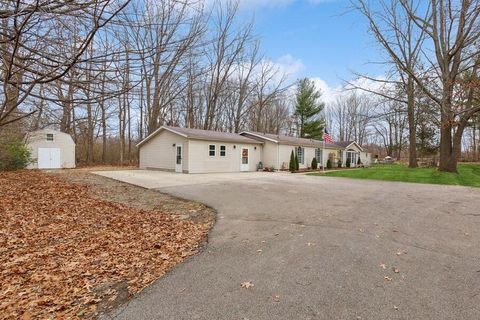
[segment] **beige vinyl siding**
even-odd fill
[[[362,164],[366,166],[370,166],[371,164],[371,154],[367,152],[360,152],[360,157]]]
[[[299,147],[297,146],[280,144],[279,147],[279,152],[280,164],[283,168],[284,169],[288,169],[289,167],[290,158],[292,150],[295,152],[295,148]],[[302,168],[306,168],[311,166],[311,162],[313,158],[315,155],[315,148],[309,147],[303,147],[304,151],[304,163],[299,163],[299,167]]]
[[[273,142],[269,141],[265,141],[263,146],[262,159],[263,166],[266,168],[274,167],[277,170],[282,169],[282,163],[278,160],[279,152],[279,145]]]
[[[29,150],[30,150],[33,162],[26,167],[29,169],[38,169],[38,148],[56,148],[60,149],[60,154],[61,168],[76,168],[75,149],[75,144],[70,135],[62,132],[50,129],[43,129],[27,134],[25,141]],[[53,141],[47,141],[47,134],[53,134]]]
[[[305,153],[305,162],[303,166],[304,168],[308,167],[312,167],[311,166],[312,161],[315,156],[315,152],[316,148],[312,147],[304,147]]]
[[[327,166],[327,162],[331,153],[334,153],[335,155],[335,159],[339,158],[338,157],[338,152],[340,152],[336,149],[333,149],[325,148],[323,152],[323,166],[325,167]],[[321,160],[322,159],[318,159],[319,166],[322,166],[322,164],[320,164]],[[332,163],[332,166],[335,166],[335,163]]]
[[[262,153],[262,145],[250,144],[234,143],[214,141],[208,141],[189,139],[189,173],[202,173],[225,172],[240,172],[241,154],[241,147],[249,147],[249,171],[256,171],[258,163],[261,161]],[[209,145],[215,145],[215,156],[209,156]],[[226,156],[220,156],[220,146],[226,146]]]
[[[289,166],[290,158],[292,150],[294,151],[295,147],[295,146],[288,145],[284,145],[280,144],[278,147],[279,147],[279,158],[280,166],[288,170]]]
[[[182,165],[184,173],[188,171],[189,149],[188,140],[180,135],[171,132],[166,130],[162,130],[157,135],[140,146],[139,153],[139,168],[144,169],[159,169],[169,171],[175,171],[176,149],[173,145],[182,144],[183,150]]]

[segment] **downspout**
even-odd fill
[[[279,145],[281,144],[277,143],[277,170],[279,171],[281,170],[279,162]]]

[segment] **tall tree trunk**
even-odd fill
[[[414,89],[415,91],[414,81],[411,76],[408,76],[407,87],[407,112],[409,131],[409,168],[418,168],[417,158],[416,137],[416,131],[415,110],[415,99],[414,93],[415,95]]]
[[[453,149],[452,126],[454,122],[452,110],[453,81],[449,80],[443,80],[444,85],[441,109],[440,147],[440,151],[439,170],[446,172],[457,172],[457,158],[455,153]]]

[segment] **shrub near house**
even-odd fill
[[[332,169],[332,162],[329,158],[327,161],[327,166],[326,164],[327,169]]]
[[[0,139],[0,170],[13,170],[24,169],[32,161],[30,152],[22,140],[18,139],[17,137],[7,136],[2,136]]]

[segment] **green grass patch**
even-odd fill
[[[411,169],[404,165],[395,164],[393,165],[377,165],[367,168],[344,170],[322,173],[313,173],[308,175],[354,178],[359,179],[367,179],[391,181],[396,181],[420,183],[469,186],[474,187],[480,187],[480,164],[459,164],[458,169],[459,173],[451,173],[441,172],[434,168],[421,168]]]

